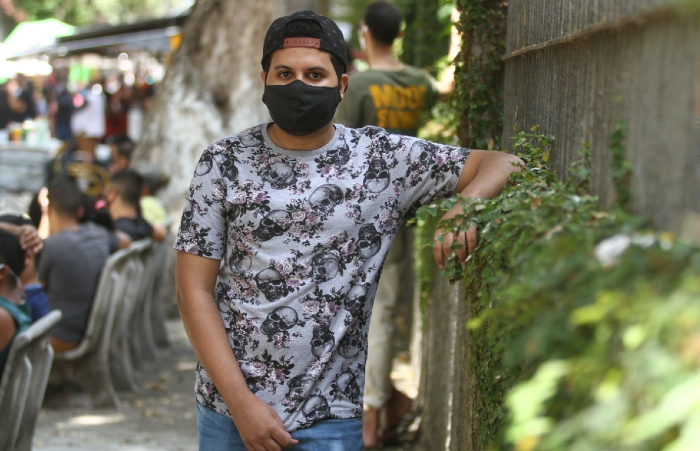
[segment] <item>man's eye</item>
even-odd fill
[[[283,71],[278,74],[281,78],[286,78],[290,76],[292,74],[288,71]]]
[[[319,73],[313,72],[309,74],[310,78],[316,80],[322,78],[322,75]]]

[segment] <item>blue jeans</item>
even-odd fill
[[[352,418],[350,419],[333,419],[321,421],[308,428],[301,429],[291,433],[292,437],[300,442],[289,450],[296,451],[360,451],[362,447],[362,418]],[[199,444],[199,451],[247,451],[232,420],[225,416],[210,410],[196,402]]]

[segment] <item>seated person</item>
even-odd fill
[[[115,230],[112,220],[104,200],[95,196],[87,194],[83,192],[83,213],[79,219],[79,223],[91,222],[103,227],[110,232],[110,254],[131,244],[131,238],[124,233]],[[28,227],[35,226],[34,233],[43,238],[48,236],[49,232],[47,188],[43,187],[32,199],[28,211],[28,216],[31,221],[22,227]],[[71,179],[77,184],[78,182],[70,176],[64,175],[59,177]],[[0,227],[2,224],[2,217],[0,217]]]
[[[21,247],[18,237],[4,230],[0,230],[0,380],[14,338],[31,324],[31,313],[28,305],[24,300],[23,290],[17,274],[22,272],[24,268],[25,253]]]
[[[110,148],[110,163],[108,167],[109,174],[114,174],[119,171],[127,169],[130,167],[132,154],[135,147],[134,143],[127,135],[121,135],[107,140]]]
[[[92,222],[105,228],[111,233],[110,252],[111,253],[129,246],[132,241],[131,237],[127,234],[119,230],[116,230],[105,200],[99,197],[83,193],[84,199],[84,213],[79,222]]]
[[[152,172],[147,172],[143,174],[144,183],[143,188],[141,193],[140,204],[141,213],[145,220],[151,224],[156,225],[156,224],[166,226],[172,222],[172,219],[161,199],[156,196],[158,189],[168,181],[168,177]]]
[[[116,229],[127,233],[134,241],[149,238],[159,241],[164,241],[167,232],[164,226],[150,224],[141,216],[140,207],[140,198],[143,187],[143,177],[135,171],[128,169],[115,173],[110,180],[105,195],[110,213]]]
[[[85,331],[92,302],[103,265],[110,254],[110,234],[105,228],[91,222],[79,223],[79,218],[84,214],[83,194],[73,180],[66,178],[61,178],[54,181],[48,188],[48,200],[47,213],[49,225],[49,235],[44,241],[44,249],[39,265],[39,278],[43,285],[52,309],[62,310],[62,318],[51,332],[51,343],[54,349],[58,353],[74,348],[79,344]]]
[[[49,313],[50,307],[42,286],[39,281],[36,269],[36,264],[41,254],[34,255],[28,252],[25,253],[24,270],[19,274],[22,285],[26,294],[26,300],[31,309],[31,316],[33,322]],[[25,216],[10,214],[0,216],[0,222],[9,223],[18,226],[28,226],[33,228],[34,226],[30,218]]]
[[[40,252],[43,248],[43,241],[37,232],[37,228],[33,225],[18,225],[11,222],[0,220],[0,229],[11,233],[19,238],[21,246],[24,251],[34,255]]]

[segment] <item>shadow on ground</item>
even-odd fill
[[[168,349],[161,349],[161,360],[146,365],[137,374],[140,389],[138,393],[120,392],[121,409],[93,409],[86,394],[76,387],[49,387],[39,419],[34,439],[33,449],[52,451],[186,451],[197,450],[197,433],[194,400],[194,372],[196,358],[190,346],[179,318],[168,319],[167,324],[171,345]],[[388,451],[411,450],[408,444],[382,449]],[[401,370],[393,372],[392,377],[401,377]]]

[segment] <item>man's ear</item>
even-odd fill
[[[341,98],[342,99],[347,88],[349,80],[349,76],[346,74],[342,74],[341,79],[340,77],[339,87]]]
[[[103,196],[108,205],[111,204],[116,196],[116,191],[113,187],[109,186],[108,185],[104,192],[104,196]]]
[[[261,77],[262,82],[263,80],[263,85],[265,85],[266,81],[266,73],[265,71],[261,71],[260,75]]]

